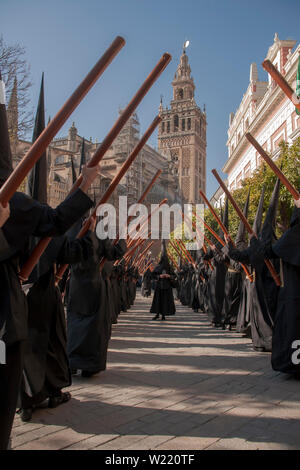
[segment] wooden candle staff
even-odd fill
[[[300,194],[297,190],[290,182],[269,156],[256,140],[251,134],[252,133],[246,133],[246,137],[248,141],[252,144],[261,156],[270,167],[276,175],[281,181],[296,201],[300,198]]]
[[[284,78],[272,63],[271,61],[267,59],[262,64],[262,65],[266,71],[270,74],[273,79],[279,86],[290,100],[292,101],[296,108],[300,111],[300,104],[296,94]]]
[[[216,213],[206,197],[204,193],[200,190],[199,192],[203,199],[207,205],[218,224],[225,235],[229,238],[233,245],[234,247],[235,245],[231,238],[229,233],[224,225]],[[248,269],[247,268],[244,264],[240,263],[243,268],[244,271],[251,283],[253,281]],[[222,239],[222,246],[225,246],[225,243]]]
[[[26,176],[44,152],[54,137],[75,109],[118,53],[125,44],[125,40],[121,37],[117,37],[71,96],[66,102],[40,135],[35,141],[26,154],[7,180],[0,190],[0,202],[3,204],[8,202],[17,190]]]
[[[211,171],[214,175],[227,196],[234,208],[238,215],[240,219],[244,223],[245,227],[249,234],[253,235],[257,237],[243,213],[238,206],[236,202],[224,183],[220,177],[215,169]],[[274,267],[270,261],[268,260],[264,260],[266,265],[268,268],[277,286],[281,287],[281,281]]]
[[[161,74],[171,60],[171,56],[169,54],[165,53],[130,102],[120,116],[110,131],[96,151],[87,166],[92,167],[97,165],[102,159],[104,155],[109,148],[141,101],[154,83]],[[26,280],[42,254],[51,240],[51,238],[45,238],[39,242],[33,251],[29,259],[22,268],[20,274],[20,280]],[[82,177],[81,174],[71,190],[71,192],[81,185]]]

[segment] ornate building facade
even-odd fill
[[[228,158],[223,168],[223,172],[229,175],[226,182],[231,192],[240,187],[243,180],[251,175],[256,168],[261,164],[261,157],[255,149],[248,141],[245,136],[246,132],[250,132],[265,150],[269,152],[274,160],[280,155],[279,143],[283,140],[291,144],[300,134],[300,117],[296,114],[294,105],[268,74],[268,81],[259,81],[257,65],[253,62],[250,67],[249,85],[236,112],[230,114],[227,145],[228,149]],[[280,40],[277,34],[275,34],[274,41],[267,53],[267,58],[274,64],[294,90],[296,78],[298,60],[300,52],[300,44],[294,49],[296,41],[292,40]],[[214,205],[221,205],[224,200],[224,193],[219,188],[214,195]]]
[[[206,126],[207,126],[205,109],[202,111],[196,104],[194,95],[195,91],[195,86],[185,49],[184,49],[172,83],[173,91],[173,98],[169,107],[164,108],[161,102],[160,113],[162,120],[159,128],[158,139],[158,149],[172,162],[174,174],[178,176],[179,186],[184,198],[185,202],[193,203],[202,202],[199,193],[199,189],[206,193]]]

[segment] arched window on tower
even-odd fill
[[[162,124],[161,128],[162,134],[165,130],[165,124],[163,121]]]
[[[182,131],[185,131],[185,119],[182,119]]]
[[[191,128],[191,118],[188,118],[187,121],[187,129],[190,130]]]
[[[177,94],[177,99],[183,99],[184,94],[183,89],[179,88],[181,89],[178,89]]]
[[[170,121],[167,121],[167,133],[171,132],[170,131]]]
[[[175,115],[174,118],[174,130],[177,130],[179,126],[179,120],[178,115]]]

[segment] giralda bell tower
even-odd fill
[[[199,189],[206,193],[206,113],[204,108],[203,112],[197,105],[194,98],[195,86],[187,56],[185,46],[172,83],[173,91],[173,98],[170,104],[170,108],[164,108],[161,101],[160,108],[160,114],[162,118],[158,133],[158,148],[160,152],[168,156],[173,163],[178,175],[180,188],[186,203],[197,203],[202,202],[199,193]]]

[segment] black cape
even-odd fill
[[[106,369],[107,352],[111,331],[111,310],[108,305],[107,288],[105,281],[102,276],[99,268],[102,257],[112,261],[121,258],[125,252],[124,241],[122,240],[115,246],[108,240],[98,240],[94,234],[93,238],[94,248],[94,252],[93,256],[86,260],[72,266],[68,292],[67,307],[67,320],[68,328],[67,332],[68,342],[68,355],[71,369],[79,369],[95,373]]]
[[[173,294],[172,285],[172,281],[169,279],[160,279],[158,275],[162,274],[165,269],[163,264],[159,264],[154,270],[152,274],[153,279],[157,280],[155,289],[152,303],[150,311],[152,313],[160,314],[165,315],[174,315],[176,311]],[[175,276],[174,274],[170,269],[169,273],[174,280]]]

